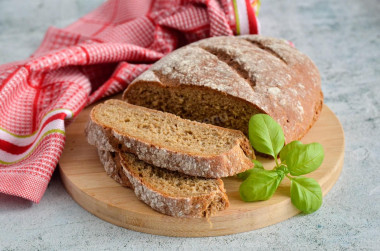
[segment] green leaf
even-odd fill
[[[261,162],[255,159],[256,160],[251,161],[254,163],[254,168],[263,169],[264,169],[264,168]]]
[[[263,169],[256,168],[253,168],[249,169],[241,173],[237,174],[237,177],[240,179],[244,180],[246,179],[254,172],[262,170]]]
[[[286,157],[288,153],[289,152],[293,149],[298,145],[302,145],[303,144],[299,141],[293,141],[288,144],[284,146],[280,153],[280,158],[282,162],[284,162]]]
[[[252,116],[249,122],[249,138],[250,142],[254,149],[255,149],[259,152],[273,156],[275,158],[278,154],[284,145],[285,139],[284,141],[284,136],[283,131],[280,125],[268,115],[264,114],[257,114]]]
[[[270,199],[276,190],[278,186],[282,180],[283,176],[278,174],[276,171],[271,171],[265,170],[258,169],[250,174],[248,178],[241,184],[239,190],[240,196],[243,201],[249,202],[262,200],[266,200]],[[254,168],[250,170],[255,170]]]
[[[294,206],[301,211],[307,214],[314,212],[320,208],[322,204],[322,193],[321,188],[317,181],[311,178],[301,177],[295,177],[291,179],[291,200]]]
[[[237,177],[240,179],[244,180],[249,177],[249,176],[252,172],[256,172],[258,170],[262,170],[264,169],[262,163],[257,160],[253,160],[252,162],[254,163],[254,168],[247,170],[244,172],[237,174]]]
[[[311,172],[315,170],[322,164],[324,157],[324,151],[322,145],[318,143],[312,143],[307,145],[299,144],[294,145],[292,149],[286,154],[285,161],[287,165],[291,175],[297,176],[306,174]]]

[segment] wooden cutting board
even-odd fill
[[[192,237],[217,236],[243,232],[260,228],[283,221],[299,213],[297,209],[290,202],[290,182],[285,178],[272,198],[267,201],[248,203],[244,202],[240,199],[238,191],[241,181],[234,177],[223,179],[230,202],[230,207],[209,219],[177,218],[164,215],[153,210],[148,206],[136,198],[132,190],[123,187],[107,176],[98,158],[96,149],[87,143],[84,133],[84,129],[86,125],[91,107],[88,107],[82,111],[76,119],[68,128],[66,132],[66,143],[63,154],[60,160],[60,172],[65,188],[75,201],[85,209],[100,218],[113,224],[133,230],[158,235]],[[302,141],[303,143],[318,142],[323,145],[325,152],[325,158],[321,167],[311,174],[305,176],[316,178],[321,186],[324,196],[330,190],[338,178],[343,165],[344,153],[344,136],[342,127],[339,121],[332,111],[325,104],[320,118]],[[275,161],[259,158],[267,169],[274,166]]]

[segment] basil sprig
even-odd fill
[[[280,125],[269,116],[265,114],[258,114],[251,117],[249,124],[249,139],[251,144],[256,151],[272,156],[275,160],[276,164],[272,170],[265,170],[259,161],[254,160],[255,167],[242,173],[238,174],[238,177],[243,180],[239,190],[240,196],[244,201],[250,202],[270,199],[285,176],[291,180],[291,187],[290,191],[291,197],[291,201],[296,208],[305,213],[312,213],[319,209],[322,204],[322,193],[320,185],[315,179],[300,176],[314,171],[322,164],[324,157],[324,151],[322,145],[318,143],[303,144],[299,141],[294,141],[284,146],[285,141],[283,131]],[[280,162],[277,160],[280,156]]]

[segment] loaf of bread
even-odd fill
[[[157,62],[148,70],[135,79],[124,92],[123,97],[129,103],[175,114],[183,118],[204,122],[220,126],[239,130],[247,135],[248,129],[248,122],[251,116],[258,113],[266,113],[276,120],[282,127],[284,131],[286,142],[299,139],[304,136],[317,119],[322,108],[323,97],[318,69],[308,57],[282,40],[254,35],[233,37],[216,37],[205,39],[181,48],[171,53]]]
[[[121,182],[133,189],[137,197],[155,210],[164,214],[177,217],[209,217],[217,212],[225,209],[230,205],[224,187],[222,179],[210,179],[190,176],[176,172],[156,167],[137,159],[135,155],[128,153],[118,153],[99,150],[99,155],[102,162],[108,173],[115,173],[115,170],[122,170],[122,174],[111,175],[116,181]]]
[[[184,119],[174,115],[129,104],[119,100],[109,100],[92,108],[89,121],[86,131],[88,142],[99,149],[112,152],[119,151],[133,153],[141,160],[153,165],[173,171],[178,171],[188,175],[210,178],[217,178],[231,176],[244,171],[253,167],[252,161],[254,154],[247,138],[240,131],[228,129]]]

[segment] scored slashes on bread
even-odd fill
[[[302,138],[318,118],[323,105],[323,97],[318,69],[308,57],[291,46],[285,41],[278,39],[252,35],[233,37],[216,37],[205,39],[181,48],[164,57],[133,81],[123,94],[123,99],[130,103],[172,113],[184,118],[213,124],[242,131],[247,135],[249,118],[254,114],[259,113],[266,113],[276,120],[283,128],[287,143]]]

